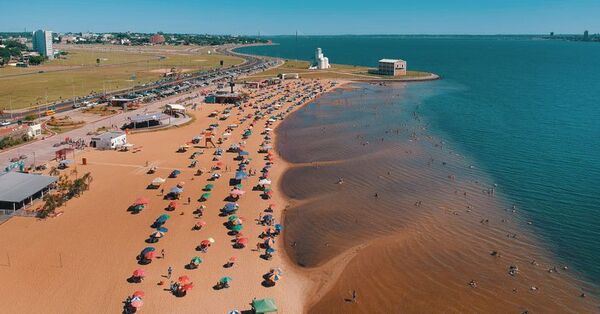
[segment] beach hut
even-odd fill
[[[274,300],[270,298],[266,298],[264,299],[254,299],[252,302],[252,308],[256,314],[270,313],[277,312],[278,310]]]

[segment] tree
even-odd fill
[[[29,64],[32,65],[38,65],[42,63],[46,60],[46,58],[42,56],[30,56],[29,59]]]
[[[82,177],[82,178],[86,184],[86,189],[89,189],[89,187],[93,181],[93,177],[92,177],[90,172],[86,172]]]

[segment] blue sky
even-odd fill
[[[95,0],[57,0],[51,1],[30,0],[19,6],[3,4],[6,0],[0,0],[0,31],[19,31],[43,28],[61,32],[68,31],[119,31],[201,33],[224,34],[256,34],[260,31],[263,35],[292,34],[297,30],[301,34],[513,34],[576,33],[581,33],[587,29],[594,33],[600,33],[600,0],[391,0],[387,1],[321,0],[219,0],[215,1],[189,0]]]

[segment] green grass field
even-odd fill
[[[334,79],[365,80],[405,79],[409,78],[426,77],[431,73],[414,71],[408,71],[407,75],[395,77],[384,76],[368,73],[370,68],[361,66],[334,64],[327,70],[308,70],[309,65],[309,61],[290,60],[286,60],[282,66],[262,72],[244,79],[244,80],[261,79],[274,77],[282,73],[298,73],[301,77],[308,78]]]
[[[30,107],[58,100],[81,96],[96,92],[116,90],[154,81],[161,79],[164,72],[169,71],[173,66],[183,73],[193,71],[206,70],[220,66],[219,62],[223,59],[225,67],[242,63],[243,59],[234,57],[219,55],[173,49],[155,49],[151,51],[145,51],[143,47],[135,51],[80,49],[67,49],[68,53],[65,59],[60,59],[49,61],[40,66],[25,68],[8,67],[0,68],[0,110],[17,109]],[[96,59],[101,59],[100,66],[96,66]]]

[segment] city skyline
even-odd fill
[[[175,0],[168,3],[157,1],[129,1],[125,3],[109,0],[102,3],[82,3],[69,0],[51,4],[34,0],[26,14],[6,15],[0,22],[0,30],[17,32],[44,29],[60,32],[145,32],[230,34],[239,35],[288,35],[297,32],[302,35],[387,34],[493,35],[498,34],[579,34],[588,29],[592,34],[600,32],[600,21],[596,18],[600,12],[600,2],[588,0],[569,1],[563,0],[544,1],[540,0],[514,1],[485,0],[474,4],[468,1],[456,1],[452,3],[441,0],[413,1],[402,3],[383,1],[376,4],[356,1],[330,1],[326,3],[310,0],[299,3],[281,3],[271,0],[263,1],[260,5],[231,1],[222,4],[208,3],[197,3],[181,0]]]

